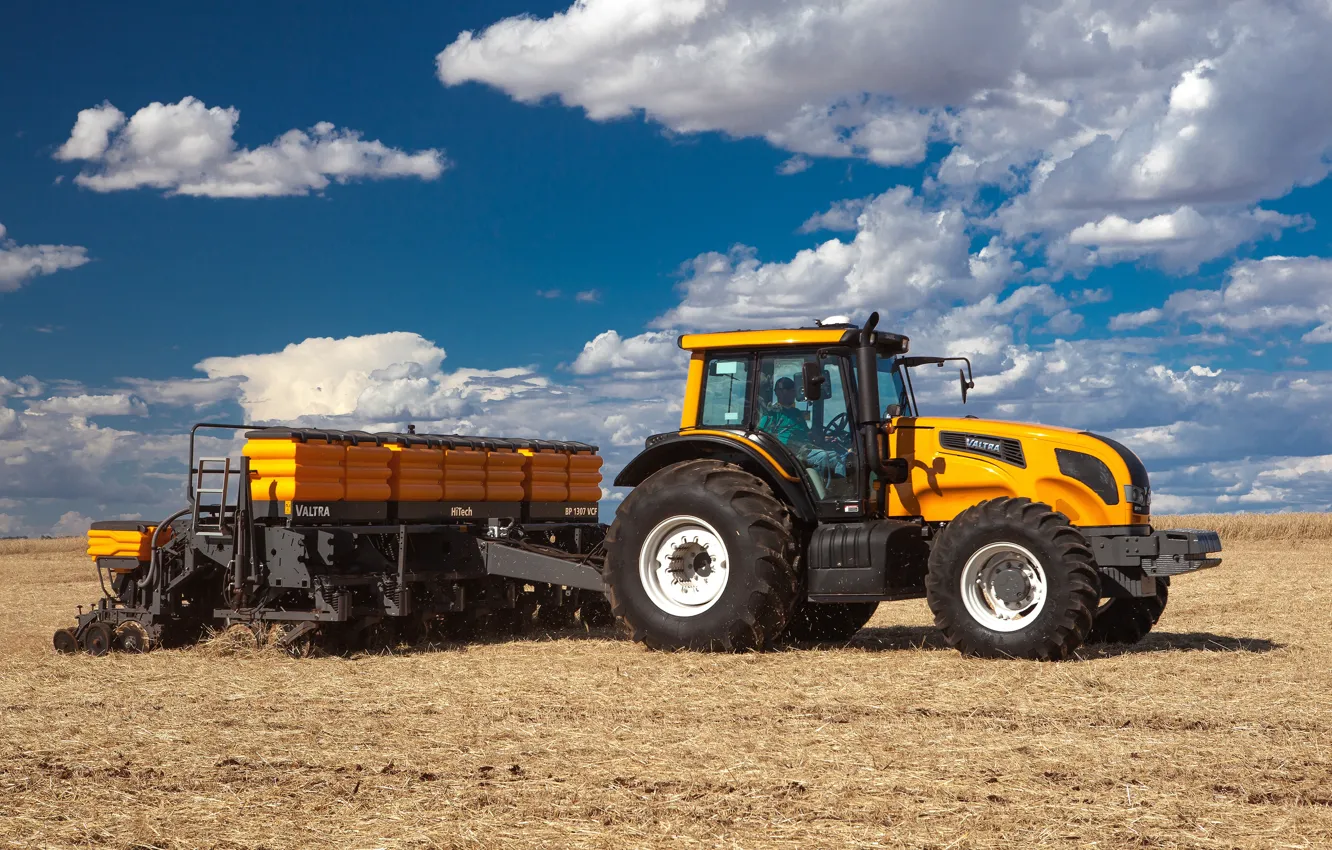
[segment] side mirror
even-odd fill
[[[974,382],[967,381],[965,373],[963,370],[959,369],[959,376],[961,391],[962,401],[964,405],[967,400],[968,391],[974,388]]]
[[[821,364],[816,361],[806,362],[802,365],[802,379],[804,396],[808,400],[814,400],[822,398],[826,377]]]

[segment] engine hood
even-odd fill
[[[913,480],[900,490],[904,511],[915,513],[910,503],[914,497],[922,516],[943,505],[945,514],[955,509],[950,492],[973,504],[979,497],[1024,496],[1048,503],[1083,525],[1116,525],[1148,522],[1150,491],[1147,470],[1135,453],[1118,442],[1090,432],[1035,423],[956,417],[901,418],[893,421],[888,428],[896,455],[910,459]],[[918,481],[916,470],[924,470]]]

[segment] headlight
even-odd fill
[[[1150,511],[1150,488],[1140,487],[1129,484],[1124,486],[1125,499],[1134,508],[1136,513],[1143,514],[1148,514]]]
[[[1113,474],[1106,464],[1094,456],[1080,452],[1062,449],[1055,449],[1059,469],[1062,474],[1083,483],[1100,497],[1106,504],[1111,506],[1119,504],[1120,500],[1119,490]]]

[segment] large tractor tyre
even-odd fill
[[[693,460],[672,465],[656,473],[634,489],[624,501],[607,536],[608,557],[604,573],[611,609],[633,639],[654,648],[735,651],[766,648],[783,632],[802,588],[795,566],[797,550],[789,512],[762,480],[730,464],[713,460]]]
[[[851,638],[870,620],[877,609],[879,602],[819,603],[804,601],[798,605],[786,630],[782,636],[782,640],[794,643],[819,642],[842,642]]]
[[[926,581],[927,599],[937,625],[950,645],[967,655],[1048,660],[1066,659],[1083,643],[1091,629],[1099,598],[1099,579],[1088,541],[1062,514],[1026,498],[996,498],[966,509],[940,533],[932,549]]]
[[[1144,638],[1158,622],[1168,602],[1169,588],[1169,577],[1157,577],[1156,582],[1156,593],[1153,597],[1133,598],[1114,598],[1104,601],[1096,612],[1092,628],[1087,638],[1087,642],[1130,644],[1136,643]]]

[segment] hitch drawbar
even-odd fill
[[[606,589],[598,569],[584,558],[579,560],[569,557],[558,557],[493,541],[477,540],[477,545],[488,574],[526,581],[546,583],[602,592]]]
[[[1193,529],[1174,529],[1153,531],[1146,526],[1139,532],[1135,526],[1107,528],[1082,528],[1092,545],[1097,565],[1103,568],[1138,567],[1149,577],[1169,577],[1217,566],[1222,562],[1217,555],[1222,549],[1219,535],[1216,531]]]

